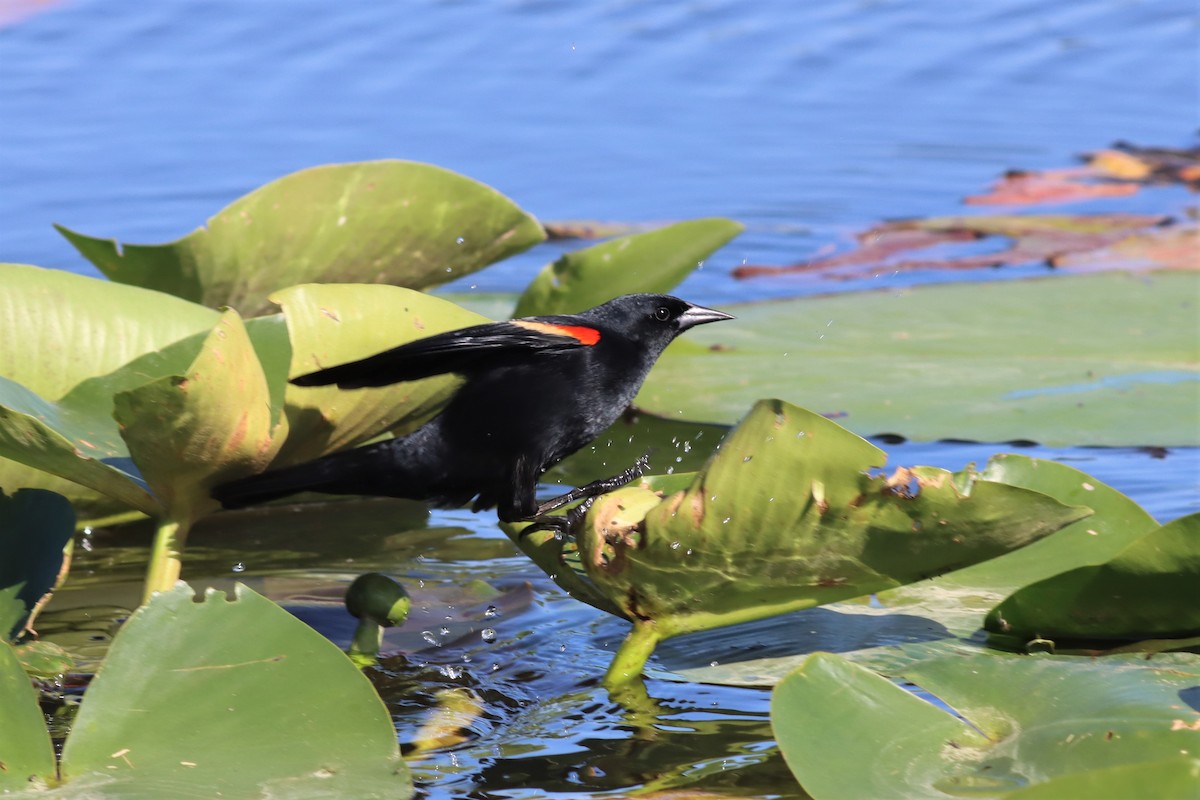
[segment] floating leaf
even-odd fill
[[[1200,446],[1200,428],[1193,423],[1200,398],[1200,347],[1194,334],[1194,298],[1200,295],[1200,274],[1177,272],[1137,276],[1109,274],[973,285],[934,286],[724,307],[739,318],[733,324],[698,330],[672,345],[653,369],[635,403],[662,416],[729,423],[764,390],[830,415],[861,435],[896,433],[922,440],[953,438],[986,441],[1035,440],[1046,444]]]
[[[820,416],[777,401],[761,401],[722,444],[720,450],[686,488],[663,497],[644,487],[629,487],[604,496],[594,504],[578,537],[578,562],[592,590],[634,623],[634,630],[610,670],[610,679],[617,682],[636,673],[658,639],[816,606],[897,586],[984,560],[1036,540],[1090,513],[1087,509],[1067,506],[1036,492],[929,467],[900,468],[888,478],[866,474],[885,459],[880,450]],[[546,533],[534,533],[523,541],[545,569],[545,550],[562,549],[562,542]]]
[[[42,490],[25,489],[8,498],[0,491],[0,640],[7,641],[15,638],[21,633],[39,602],[54,587],[63,564],[63,551],[74,533],[74,513],[68,501],[60,495]]]
[[[1200,605],[1180,601],[1200,587],[1200,514],[1192,514],[1146,532],[1104,564],[1080,567],[1026,585],[995,608],[987,617],[986,628],[1006,641],[1031,639],[1072,640],[1133,640],[1200,637]]]
[[[743,225],[721,217],[682,222],[644,233],[622,237],[567,254],[545,267],[533,280],[518,301],[513,316],[518,317],[538,315],[576,313],[605,302],[620,294],[643,292],[667,292],[679,283],[713,252],[725,244],[743,230]]]
[[[312,281],[390,283],[422,289],[452,280],[535,245],[546,237],[537,221],[495,190],[451,171],[415,162],[388,160],[318,166],[287,175],[238,199],[185,238],[163,245],[121,245],[114,241],[89,237],[57,225],[60,232],[113,281],[151,288],[211,306],[230,305],[249,317],[268,309],[267,295],[281,288]]]
[[[1137,184],[1118,182],[1090,181],[1091,173],[1078,170],[1056,170],[1041,172],[1011,171],[986,194],[967,196],[964,201],[967,205],[1023,205],[1072,202],[1105,198],[1128,196],[1139,192]]]
[[[409,797],[412,790],[389,716],[367,679],[326,639],[262,597],[241,586],[233,602],[211,589],[202,603],[194,602],[192,590],[183,585],[159,595],[133,615],[114,639],[108,658],[90,686],[63,752],[62,777],[78,796],[157,798],[177,794],[180,786],[203,786],[206,793],[233,797],[264,796]]]
[[[876,674],[832,654],[814,654],[776,688],[772,698],[772,725],[787,764],[813,798],[935,799],[965,796],[1001,796],[1031,784],[1112,767],[1167,762],[1188,764],[1195,759],[1186,754],[1195,735],[1190,726],[1200,717],[1179,699],[1179,693],[1200,681],[1200,660],[1194,656],[1161,657],[1148,663],[1143,657],[1110,657],[1097,660],[986,655],[935,659],[904,670],[902,676],[938,698],[960,716],[929,703]],[[1169,786],[1178,785],[1177,769],[1150,776],[1139,795],[1171,798]]]
[[[964,270],[1035,264],[1093,268],[1176,268],[1178,246],[1173,246],[1176,233],[1165,234],[1158,228],[1168,224],[1165,217],[1115,213],[1101,215],[955,216],[888,222],[871,228],[857,236],[858,246],[850,251],[786,266],[746,265],[733,271],[736,278],[788,273],[812,274],[822,278],[857,279],[877,276],[882,272],[925,270]],[[1007,247],[988,249],[981,253],[976,245],[963,255],[945,254],[924,258],[916,254],[900,258],[911,251],[935,246],[986,240],[990,237],[1005,237],[1011,240]],[[1120,262],[1109,249],[1130,251]],[[1161,243],[1157,249],[1141,241],[1149,236],[1149,241]],[[1096,259],[1095,267],[1088,266],[1091,257]],[[1192,226],[1178,226],[1185,231]]]

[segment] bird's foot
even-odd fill
[[[648,450],[638,458],[633,465],[615,476],[597,480],[539,504],[532,518],[537,519],[548,513],[581,499],[591,500],[605,493],[613,491],[641,477],[648,466],[650,453]]]
[[[539,514],[530,519],[531,524],[520,531],[519,538],[523,538],[527,535],[539,530],[552,531],[556,538],[574,540],[577,531],[596,497],[588,497],[582,502],[561,515]]]

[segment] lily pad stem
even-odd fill
[[[662,637],[657,625],[652,621],[638,620],[633,623],[632,630],[623,642],[614,657],[604,678],[604,686],[611,692],[622,691],[631,684],[640,680],[647,661]]]
[[[160,519],[157,526],[151,552],[142,601],[144,605],[155,592],[166,592],[171,590],[180,578],[182,562],[182,554],[190,527],[190,522],[168,519]]]

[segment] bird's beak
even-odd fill
[[[678,324],[681,331],[686,330],[697,325],[736,318],[732,315],[712,309],[693,305],[678,318]]]

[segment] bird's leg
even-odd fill
[[[586,515],[596,497],[621,487],[640,477],[648,466],[649,450],[631,466],[617,475],[607,478],[597,480],[539,504],[534,514],[527,518],[533,523],[521,531],[521,537],[538,530],[551,530],[562,536],[572,536],[574,530]],[[550,512],[581,499],[583,502],[568,511],[563,515],[549,515]]]
[[[611,477],[597,480],[572,490],[562,495],[550,499],[538,505],[534,519],[581,499],[593,499],[600,495],[617,489],[641,477],[648,465],[650,454],[648,450],[638,458],[633,465],[616,475]]]

